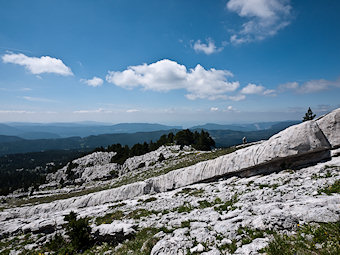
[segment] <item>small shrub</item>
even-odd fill
[[[66,230],[66,234],[69,236],[72,247],[77,251],[83,251],[90,247],[92,241],[91,234],[91,229],[89,225],[89,220],[86,218],[81,218],[77,219],[77,214],[71,210],[70,214],[66,215],[64,218],[65,221],[67,221]]]
[[[62,249],[62,248],[67,246],[67,244],[65,240],[62,236],[61,234],[56,233],[52,238],[46,245],[47,248],[53,251],[58,251]]]
[[[164,155],[161,153],[160,154],[158,160],[160,162],[164,161],[165,159]]]

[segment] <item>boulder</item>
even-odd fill
[[[94,234],[95,238],[96,241],[101,243],[104,242],[116,244],[124,241],[131,238],[135,234],[134,225],[132,224],[118,222],[114,222],[110,224],[102,224],[91,229]]]
[[[340,108],[338,108],[330,113],[320,117],[316,121],[322,131],[327,138],[333,148],[339,148],[340,146]]]

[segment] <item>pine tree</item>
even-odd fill
[[[306,112],[304,117],[303,118],[303,122],[306,121],[312,120],[314,119],[316,115],[314,114],[313,113],[310,107],[309,107],[307,112]]]

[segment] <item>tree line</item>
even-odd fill
[[[142,155],[155,150],[164,145],[174,144],[179,145],[183,148],[183,146],[187,146],[191,145],[194,149],[206,151],[211,150],[211,148],[215,146],[215,142],[207,131],[201,130],[201,132],[195,131],[193,132],[188,129],[177,132],[175,136],[172,132],[166,135],[162,135],[156,142],[150,141],[150,143],[145,142],[142,144],[138,143],[132,146],[131,148],[127,145],[123,146],[120,144],[115,144],[109,145],[106,149],[102,147],[96,148],[95,151],[116,152],[116,155],[111,158],[111,163],[117,163],[123,165],[128,158],[130,157]]]

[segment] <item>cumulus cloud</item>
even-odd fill
[[[228,70],[205,69],[199,64],[194,68],[188,70],[184,65],[181,65],[174,61],[164,59],[151,64],[145,64],[134,66],[129,66],[125,71],[109,71],[106,77],[107,82],[126,89],[130,89],[138,87],[148,90],[163,92],[180,89],[184,89],[189,93],[185,95],[189,100],[202,99],[208,99],[212,100],[220,98],[227,99],[226,93],[228,92],[235,91],[239,86],[239,82],[229,82],[227,78],[234,75]]]
[[[201,42],[201,40],[196,41],[192,47],[197,53],[202,52],[208,55],[219,52],[223,50],[223,47],[218,48],[215,44],[213,40],[209,38],[208,38],[206,43]]]
[[[247,97],[244,95],[238,94],[240,95],[230,96],[227,98],[233,101],[240,101],[245,99]]]
[[[103,83],[103,79],[102,79],[98,77],[95,76],[91,79],[81,79],[80,81],[88,85],[88,86],[97,87],[102,85]]]
[[[212,107],[211,106],[210,111],[214,112],[220,110],[216,107]]]
[[[250,83],[245,87],[241,90],[242,95],[243,94],[262,94],[265,89],[263,86]]]
[[[18,54],[10,53],[2,56],[2,61],[5,63],[10,63],[19,65],[24,66],[30,73],[38,75],[44,73],[53,73],[65,76],[69,76],[73,74],[70,68],[65,65],[62,60],[50,57],[51,56],[43,56],[39,58],[37,57],[29,57],[21,53]]]
[[[291,82],[279,85],[277,89],[281,92],[289,91],[294,91],[298,93],[304,94],[309,93],[314,93],[326,90],[333,88],[340,88],[340,79],[333,81],[322,79],[318,79],[320,80],[311,80],[306,82],[302,84],[300,84],[297,82]]]
[[[231,36],[230,41],[234,44],[240,44],[254,41],[258,41],[274,35],[280,30],[289,25],[292,17],[291,12],[292,8],[289,0],[230,0],[227,4],[227,9],[232,12],[236,12],[240,17],[247,20],[242,24],[242,28]]]

